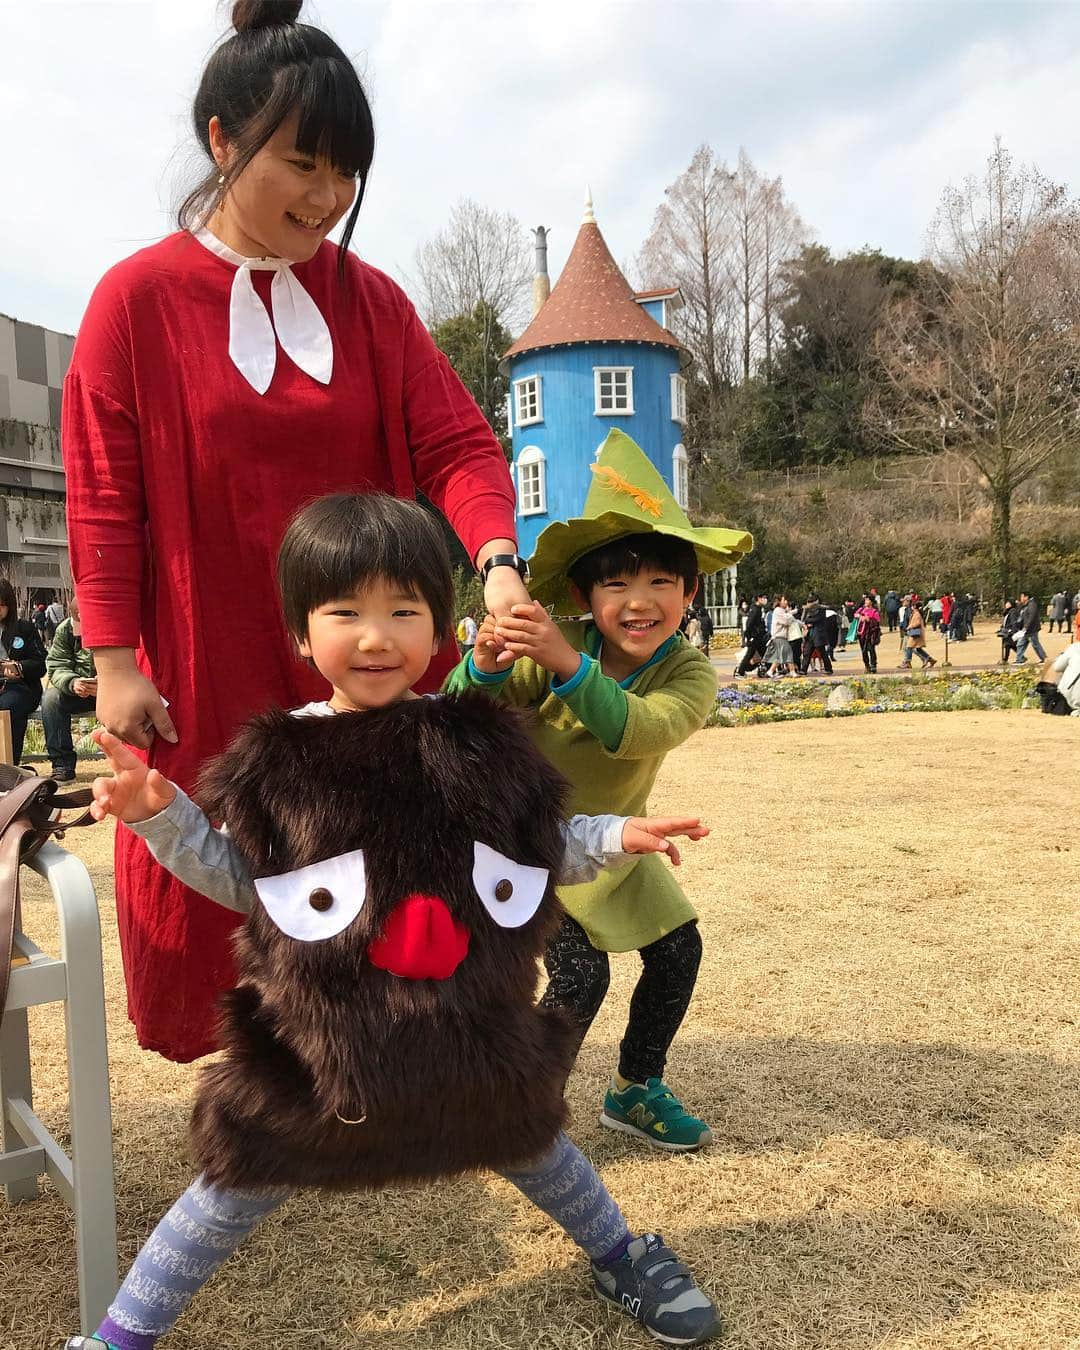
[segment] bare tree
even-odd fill
[[[645,287],[679,286],[685,303],[672,325],[697,360],[696,376],[705,390],[705,419],[710,427],[715,424],[715,414],[734,377],[733,321],[735,317],[726,273],[730,242],[726,200],[727,183],[730,176],[724,163],[717,163],[708,145],[700,145],[687,168],[665,191],[665,200],[655,213],[652,229],[638,257],[637,269]]]
[[[784,195],[781,179],[763,179],[743,150],[733,171],[716,158],[708,145],[699,146],[688,168],[669,186],[638,259],[638,272],[646,286],[679,285],[686,303],[673,325],[694,355],[707,406],[702,422],[709,438],[715,432],[721,407],[734,385],[751,377],[760,358],[771,364],[777,310],[782,300],[779,273],[809,238],[808,230]]]
[[[763,335],[763,359],[765,380],[771,379],[773,350],[778,314],[786,299],[782,278],[783,271],[809,242],[811,233],[793,206],[785,197],[781,177],[762,182],[759,197],[759,207],[761,219],[761,308]]]
[[[1005,592],[1012,581],[1010,512],[1014,491],[1064,448],[1076,445],[1080,421],[1080,209],[1034,168],[1016,168],[999,140],[983,175],[945,193],[930,233],[930,255],[937,269],[926,269],[922,292],[893,307],[877,344],[887,383],[881,396],[871,401],[867,414],[894,444],[925,451],[959,450],[976,466],[991,503],[991,557],[995,583]]]
[[[473,314],[480,305],[505,327],[515,332],[528,316],[527,301],[532,279],[532,249],[525,231],[513,215],[495,212],[469,199],[462,199],[453,207],[448,226],[416,250],[412,288],[422,317],[429,327],[435,327],[456,317]]]

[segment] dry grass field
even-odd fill
[[[633,1226],[659,1228],[723,1304],[731,1350],[1061,1350],[1080,1346],[1080,1053],[1076,994],[1080,980],[1080,722],[1028,713],[983,712],[814,721],[701,733],[667,761],[653,805],[702,812],[715,828],[711,840],[691,850],[681,874],[701,913],[706,953],[695,1002],[669,1068],[668,1081],[714,1126],[715,1146],[698,1156],[658,1156],[597,1125],[598,1105],[615,1053],[635,958],[618,959],[611,994],[570,1082],[574,1137],[597,1163]],[[652,1342],[589,1295],[585,1265],[569,1243],[502,1181],[484,1176],[424,1192],[297,1199],[267,1223],[195,1303],[168,1344],[176,1350],[367,1350],[392,1345],[414,1350],[619,1350]],[[190,1176],[183,1138],[193,1071],[138,1052],[126,1019],[111,903],[109,827],[72,842],[92,867],[105,918],[121,1254],[125,1263]],[[45,1188],[39,1201],[10,1210],[0,1198],[0,1348],[52,1350],[76,1324],[70,1224],[60,1201]],[[63,1121],[62,1029],[46,1012],[35,1019],[38,1105],[51,1124]],[[27,927],[47,940],[53,933],[50,902],[32,877],[25,883]]]

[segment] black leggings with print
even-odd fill
[[[619,1073],[628,1080],[644,1084],[649,1077],[663,1078],[667,1054],[686,1012],[695,984],[703,948],[696,921],[690,921],[639,951],[643,969],[631,999],[627,1028],[620,1046]],[[550,980],[541,1005],[566,1010],[578,1030],[578,1049],[608,991],[610,975],[608,954],[595,948],[582,927],[567,914],[545,952],[545,964]]]

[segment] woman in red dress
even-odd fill
[[[64,391],[63,428],[70,547],[87,645],[94,648],[99,680],[97,710],[102,723],[137,747],[169,778],[191,788],[201,762],[223,748],[240,721],[266,706],[297,707],[325,691],[291,652],[274,587],[274,558],[286,522],[299,506],[323,492],[377,490],[412,498],[419,489],[446,514],[476,566],[514,552],[514,495],[504,456],[490,428],[394,282],[347,251],[375,146],[370,110],[353,66],[327,34],[297,21],[301,5],[287,0],[237,0],[233,35],[211,56],[194,102],[194,127],[214,167],[182,209],[183,230],[119,263],[99,282],[81,325]],[[116,837],[116,893],[130,1014],[142,1046],[182,1062],[215,1049],[215,999],[233,980],[229,912],[182,887],[154,864],[141,841],[125,830]],[[515,566],[500,561],[486,573],[485,601],[497,613],[528,597]],[[450,640],[428,677],[435,688],[457,655]],[[326,237],[348,215],[340,249]]]

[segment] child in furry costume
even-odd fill
[[[537,960],[559,915],[554,881],[583,879],[646,851],[679,856],[668,834],[704,835],[698,821],[562,816],[565,784],[533,748],[515,716],[474,697],[418,699],[411,693],[451,619],[449,566],[437,527],[421,509],[391,497],[327,497],[300,512],[283,541],[278,570],[287,619],[299,648],[334,687],[328,702],[255,717],[205,773],[199,792],[210,815],[229,823],[218,831],[192,801],[105,731],[96,733],[114,774],[94,781],[95,815],[113,814],[146,839],[156,858],[193,888],[250,916],[236,937],[239,982],[222,1009],[223,1057],[202,1071],[193,1120],[192,1145],[202,1172],[145,1244],[94,1338],[73,1337],[65,1344],[147,1350],[171,1328],[188,1301],[253,1227],[301,1186],[371,1188],[494,1167],[551,1216],[590,1257],[596,1290],[669,1344],[700,1344],[719,1329],[716,1311],[671,1250],[653,1233],[634,1238],[594,1170],[563,1133],[562,1086],[571,1061],[566,1024],[535,1004]]]

